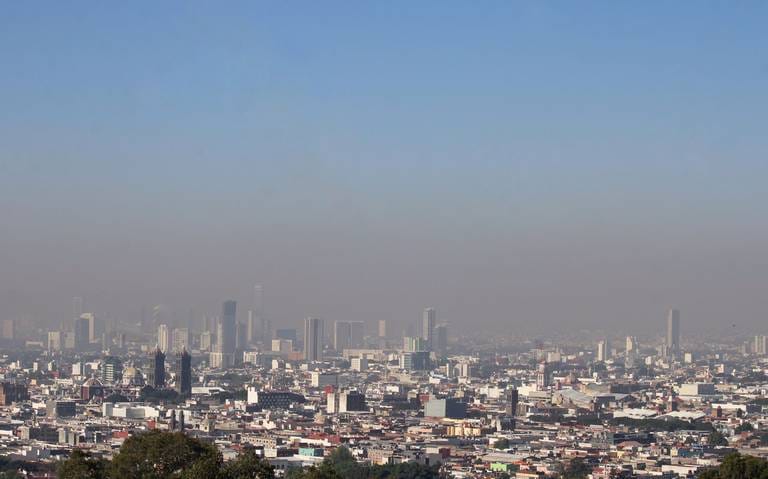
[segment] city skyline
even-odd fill
[[[486,1],[291,2],[136,0],[129,2],[5,2],[0,10],[0,434],[0,479],[243,479],[608,479],[738,479],[768,476],[768,220],[768,68],[765,1],[722,2]]]

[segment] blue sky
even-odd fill
[[[765,238],[768,55],[764,23],[768,10],[765,2],[425,2],[158,2],[15,2],[0,7],[0,211],[10,228],[0,241],[6,266],[0,282],[7,315],[51,316],[71,295],[90,295],[99,306],[127,317],[137,303],[167,301],[185,305],[204,295],[207,307],[229,292],[258,280],[272,286],[276,315],[288,320],[312,313],[332,316],[404,317],[423,303],[447,304],[448,315],[494,317],[523,302],[521,316],[542,314],[542,320],[561,321],[566,312],[586,323],[610,323],[616,309],[651,315],[673,303],[713,323],[737,307],[754,322],[768,305],[750,293],[752,284],[767,279],[758,244]],[[628,290],[659,289],[640,298],[618,293],[610,312],[599,309],[606,286],[599,278],[579,288],[577,302],[564,292],[572,287],[556,258],[571,259],[599,277],[626,275]],[[384,269],[398,287],[380,281],[361,287],[356,278]],[[462,280],[431,285],[418,266]],[[230,280],[201,279],[180,287],[179,280],[198,271]],[[153,283],[127,265],[159,270]],[[302,272],[311,270],[328,284],[320,291]],[[727,286],[691,273],[704,267],[703,277],[730,277]],[[714,291],[729,291],[724,301],[708,300]],[[541,314],[541,301],[563,306]],[[669,284],[657,285],[664,266]],[[110,277],[122,294],[107,291]],[[189,256],[174,257],[180,244]],[[360,300],[348,302],[350,286]],[[636,276],[648,263],[660,265]],[[471,297],[456,302],[457,290]],[[527,284],[520,276],[542,278]]]

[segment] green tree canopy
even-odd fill
[[[698,475],[700,479],[768,479],[768,461],[752,456],[748,456],[734,453],[727,456],[719,467],[707,470]]]

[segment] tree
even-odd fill
[[[112,477],[122,479],[163,479],[180,476],[185,469],[218,470],[222,462],[221,456],[214,446],[209,445],[180,433],[166,433],[158,431],[153,431],[128,438],[112,461],[110,472]]]
[[[722,433],[718,430],[714,430],[709,436],[708,443],[713,446],[728,446],[728,441]]]
[[[588,465],[582,458],[574,458],[568,463],[564,469],[562,476],[563,479],[582,479],[587,477],[591,473],[593,468]]]
[[[106,479],[109,462],[105,459],[92,457],[83,452],[81,449],[75,449],[67,460],[63,461],[59,466],[57,471],[59,479]]]
[[[509,440],[505,438],[501,438],[501,439],[496,440],[492,446],[496,449],[508,449],[510,446],[510,442]]]
[[[737,427],[735,430],[736,433],[747,432],[755,431],[754,430],[754,428],[751,423],[745,422]]]
[[[222,473],[223,479],[274,479],[275,475],[274,468],[266,461],[257,456],[253,448],[247,448],[238,455],[237,459],[226,464],[223,469]]]
[[[700,479],[764,479],[768,478],[768,461],[752,456],[744,456],[737,453],[732,453],[727,456],[719,467],[707,470],[698,475]]]

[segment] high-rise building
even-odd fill
[[[440,324],[435,327],[433,331],[434,333],[434,340],[433,349],[437,354],[442,356],[446,354],[447,350],[448,338],[448,332],[446,324]]]
[[[667,323],[667,332],[666,345],[671,355],[672,354],[676,354],[680,352],[680,312],[676,309],[670,309],[668,314]]]
[[[427,343],[425,339],[420,337],[407,337],[407,336],[403,338],[403,351],[408,352],[427,351],[428,347]]]
[[[345,349],[351,349],[363,347],[364,331],[364,323],[361,321],[334,321],[333,342],[335,351],[341,352]]]
[[[251,309],[247,313],[247,317],[245,327],[245,343],[249,345],[256,343],[258,323],[257,325],[258,318],[256,316],[255,311]]]
[[[309,317],[305,319],[304,330],[304,359],[309,362],[322,360],[324,329],[322,319]]]
[[[84,313],[80,315],[80,319],[86,322],[85,326],[87,329],[88,339],[88,343],[96,343],[100,341],[101,337],[102,330],[97,323],[97,319],[95,313]]]
[[[383,339],[387,338],[387,321],[382,319],[378,321],[378,337]]]
[[[118,357],[112,356],[107,356],[101,363],[101,381],[108,384],[113,384],[119,381],[122,377],[123,367],[122,362]]]
[[[19,401],[27,400],[29,396],[26,384],[22,384],[9,381],[0,382],[0,406],[9,406],[13,403]]]
[[[83,315],[82,315],[75,320],[74,333],[74,348],[78,351],[83,351],[88,350],[90,346],[89,335],[89,319]]]
[[[157,339],[157,345],[163,353],[168,353],[172,351],[171,335],[167,324],[161,324],[158,326]]]
[[[190,333],[188,328],[176,328],[173,330],[172,341],[172,351],[180,351],[183,349],[191,349],[191,342]]]
[[[62,331],[48,331],[48,351],[52,352],[61,350],[63,345],[62,336]]]
[[[176,354],[176,360],[175,371],[176,391],[183,397],[190,397],[192,388],[191,357],[185,348],[184,349]]]
[[[517,388],[513,388],[507,391],[506,396],[505,414],[512,417],[516,416],[518,407],[519,399],[519,393]]]
[[[637,338],[634,336],[627,336],[625,346],[625,354],[628,355],[633,354],[637,354],[639,346]]]
[[[362,321],[350,321],[350,344],[351,348],[361,348],[364,346],[365,328],[365,323]]]
[[[537,389],[541,391],[541,390],[545,390],[549,387],[551,383],[550,372],[550,366],[545,362],[539,363],[537,374]]]
[[[344,349],[351,349],[351,326],[349,322],[345,321],[338,321],[338,320],[334,322],[333,341],[334,349],[338,352],[343,352]]]
[[[434,348],[433,347],[434,337],[434,331],[436,323],[436,311],[434,307],[429,307],[424,309],[422,319],[422,332],[421,337],[425,339],[430,349]]]
[[[200,336],[200,351],[211,351],[213,344],[212,338],[213,334],[209,331],[204,331]]]
[[[161,388],[165,387],[165,360],[166,356],[163,352],[158,346],[155,351],[153,357],[153,380],[151,385],[156,388]]]
[[[762,335],[758,335],[754,337],[752,351],[753,349],[753,353],[760,355],[765,355],[768,351],[768,336]]]
[[[430,353],[427,351],[413,351],[409,352],[403,352],[400,356],[399,365],[401,369],[409,370],[424,371],[431,369]]]
[[[16,339],[16,321],[12,319],[6,319],[2,321],[2,326],[1,335],[2,339],[8,340],[12,340]]]
[[[233,300],[228,300],[223,303],[222,308],[222,315],[219,322],[217,330],[217,345],[216,352],[221,353],[224,367],[228,367],[234,365],[235,353],[237,341],[236,340],[237,329],[236,324],[236,311],[237,303]]]
[[[596,359],[599,361],[605,361],[609,359],[611,355],[610,350],[610,345],[609,340],[605,339],[598,342],[597,347],[597,352]]]

